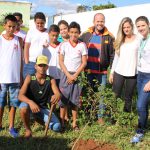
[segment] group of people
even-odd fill
[[[58,132],[65,129],[65,121],[68,121],[68,105],[72,111],[72,130],[79,130],[77,122],[78,109],[80,105],[80,99],[82,88],[78,79],[82,71],[85,71],[87,76],[87,80],[92,88],[96,91],[95,80],[97,81],[100,86],[105,87],[107,82],[108,67],[110,67],[109,81],[112,85],[116,98],[120,97],[124,86],[124,98],[125,102],[123,111],[130,113],[132,110],[132,97],[137,84],[138,93],[137,108],[139,117],[138,124],[138,128],[135,135],[130,141],[134,143],[141,141],[147,124],[148,114],[148,105],[150,94],[150,34],[149,21],[146,16],[141,16],[136,19],[135,24],[139,33],[138,35],[134,35],[134,26],[131,18],[126,17],[121,20],[116,38],[109,32],[105,25],[105,18],[104,14],[100,13],[95,14],[93,20],[93,26],[81,35],[80,26],[77,22],[71,22],[69,26],[65,20],[61,20],[58,25],[52,24],[48,30],[44,27],[46,22],[45,15],[41,12],[37,12],[34,17],[35,28],[29,30],[26,35],[20,28],[22,21],[22,16],[20,13],[16,13],[6,16],[4,22],[4,30],[0,36],[0,92],[0,130],[2,130],[2,118],[6,101],[6,96],[9,101],[9,118],[9,132],[11,136],[18,137],[19,135],[14,126],[16,107],[19,107],[22,120],[26,131],[25,133],[25,137],[31,137],[32,135],[30,124],[30,115],[32,114],[37,121],[44,124],[48,122],[49,108],[47,104],[56,105],[57,103],[60,108],[60,121],[53,112],[49,128]],[[103,115],[98,113],[98,121],[103,123]],[[100,109],[104,109],[102,106]]]

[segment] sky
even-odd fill
[[[76,8],[80,5],[86,5],[92,7],[94,5],[107,4],[109,2],[114,4],[118,7],[120,7],[132,5],[136,5],[146,3],[150,3],[150,1],[148,0],[18,0],[18,1],[22,1],[31,2],[32,4],[32,14],[37,13],[35,12],[41,11],[46,14],[46,15],[51,16],[58,14],[74,13],[76,12]],[[5,0],[7,1],[15,1],[17,0]],[[4,1],[4,0],[0,0],[0,1]]]

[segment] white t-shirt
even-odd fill
[[[24,41],[25,41],[26,33],[25,31],[21,30],[19,31],[14,33],[14,35],[15,35],[22,38],[23,40]],[[1,34],[5,34],[6,33],[5,29]]]
[[[4,35],[0,35],[0,83],[19,83],[20,81],[20,75],[21,59],[21,50],[19,41],[17,36],[13,36],[15,37],[11,40],[7,40],[2,36]]]
[[[36,60],[37,56],[41,55],[44,48],[43,47],[43,46],[46,41],[50,42],[49,41],[48,31],[47,30],[43,32],[40,31],[36,29],[30,29],[27,34],[26,36],[25,43],[30,43],[29,54],[29,61],[32,62],[36,62]]]
[[[43,51],[43,54],[47,56],[48,58],[49,64],[48,62],[49,67],[47,71],[47,74],[51,76],[55,79],[60,79],[60,73],[61,71],[60,72],[59,60],[59,56],[58,58],[59,54],[58,52],[59,50],[59,46],[61,45],[57,45],[57,47],[53,47],[52,45],[49,45],[47,49],[46,47]]]
[[[144,41],[146,42],[144,47],[141,53],[141,59],[138,60],[138,69],[137,67],[138,71],[146,73],[150,73],[150,37],[146,40],[148,41]]]
[[[76,72],[80,65],[81,65],[82,61],[82,57],[83,55],[87,55],[87,50],[86,45],[82,42],[78,42],[76,46],[75,47],[71,45],[73,44],[70,43],[70,41],[66,41],[66,42],[61,43],[59,53],[60,51],[60,54],[64,55],[64,63],[66,67],[69,72]]]
[[[119,55],[115,53],[115,57],[114,58],[112,67],[111,72],[112,74],[115,70],[115,72],[121,75],[129,77],[131,76],[135,76],[137,72],[137,62],[138,54],[138,50],[140,43],[140,42],[139,38],[135,38],[132,42],[127,43],[123,43],[120,48],[120,55],[118,56]]]
[[[15,35],[22,38],[25,43],[26,33],[26,32],[22,30],[19,31],[14,33]]]

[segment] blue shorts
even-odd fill
[[[23,68],[23,78],[25,79],[28,74],[31,75],[31,74],[35,74],[36,70],[35,69],[35,62],[30,62],[27,64],[24,63]]]
[[[30,111],[32,116],[38,119],[39,120],[40,120],[45,123],[49,122],[48,121],[49,111],[49,109],[44,108],[46,109],[40,108],[40,112],[36,113],[32,113],[30,109]],[[58,119],[54,113],[52,113],[52,117],[49,125],[49,129],[53,130],[54,131],[59,132],[61,129],[61,125]],[[19,107],[20,108],[29,108],[29,105],[27,103],[23,102],[22,102]]]
[[[9,105],[15,107],[19,107],[20,103],[19,99],[18,101],[18,96],[20,88],[20,84],[18,83],[13,83],[9,84],[1,84],[0,97],[0,107],[4,108],[3,107],[7,104],[7,92],[8,94],[8,98],[9,96],[8,103]]]

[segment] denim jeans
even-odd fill
[[[94,91],[95,92],[99,90],[95,87],[95,81],[92,80],[96,79],[97,80],[99,85],[102,87],[99,89],[103,91],[104,87],[105,88],[107,81],[107,74],[89,74],[88,73],[87,78],[90,84]],[[103,100],[104,102],[104,98],[102,97],[100,97],[100,101],[99,106],[98,115],[97,113],[98,118],[102,118],[104,115],[105,109],[106,105],[105,107]]]
[[[107,81],[107,74],[87,74],[87,79],[89,82],[92,88],[96,90],[93,91],[97,90],[95,88],[95,83],[94,79],[96,79],[97,80],[99,85],[101,85],[105,86]]]
[[[28,104],[24,102],[21,102],[20,107],[19,105],[19,109],[25,108],[29,108],[30,112],[31,119],[34,115],[34,117],[43,122],[46,123],[48,122],[49,109],[46,109],[40,108],[40,112],[36,113],[32,113],[30,109]],[[53,130],[54,131],[59,132],[61,129],[61,125],[58,119],[54,113],[52,113],[52,117],[49,125],[49,129]]]
[[[59,132],[61,129],[61,125],[58,119],[54,113],[52,113],[52,117],[49,125],[49,129],[53,130],[54,131]],[[43,123],[47,123],[48,122],[49,110],[47,109],[43,109],[41,108],[39,113],[34,113],[34,116],[37,118],[42,120],[43,121],[45,122]]]
[[[27,64],[24,63],[23,68],[23,78],[25,79],[28,74],[31,75],[31,74],[35,74],[36,70],[35,69],[35,62],[30,62]]]
[[[150,73],[148,73],[138,72],[137,83],[138,94],[137,107],[139,119],[138,120],[138,128],[141,129],[145,129],[146,127],[148,116],[148,104],[150,100],[150,92],[144,92],[143,87],[144,89],[145,84],[149,81],[150,81]]]
[[[12,83],[8,84],[1,84],[0,97],[0,107],[2,107],[2,108],[6,105],[7,101],[7,91],[9,95],[9,99],[8,103],[10,106],[17,107],[20,105],[20,101],[18,100],[18,96],[20,88],[20,84],[18,83]]]

